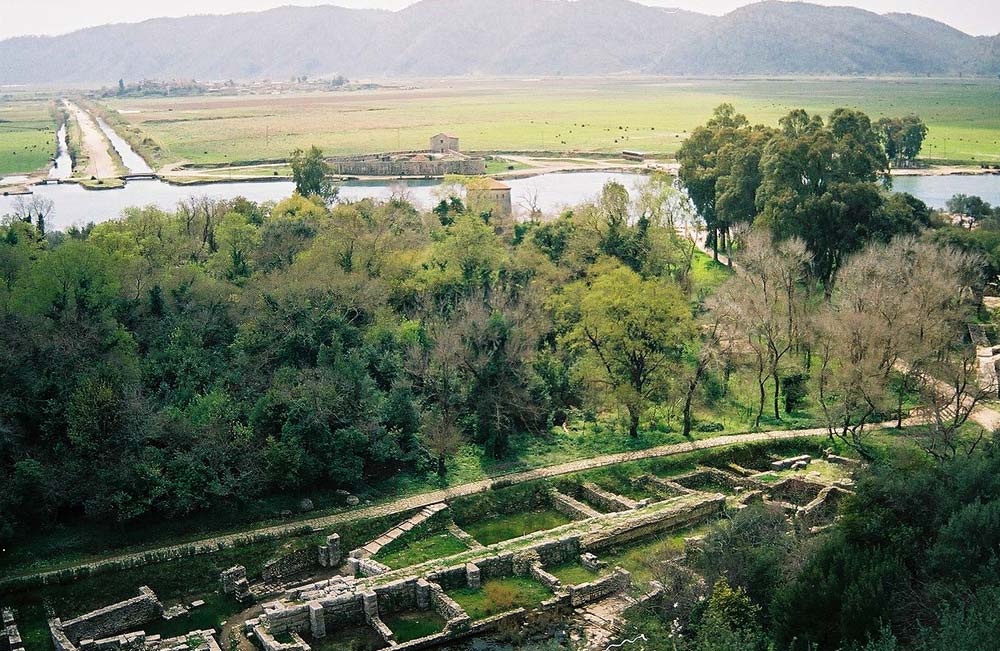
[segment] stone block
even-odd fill
[[[466,584],[469,589],[479,589],[482,584],[481,573],[479,567],[471,562],[465,565],[466,577]]]
[[[318,601],[313,601],[308,604],[309,610],[310,632],[314,638],[319,639],[326,637],[326,622],[324,608]]]

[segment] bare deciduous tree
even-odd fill
[[[713,308],[723,325],[725,336],[732,340],[732,353],[750,357],[758,385],[758,408],[754,425],[759,427],[764,409],[767,381],[773,381],[773,406],[775,419],[780,419],[779,400],[781,367],[785,358],[802,339],[806,305],[803,286],[810,258],[803,243],[795,238],[775,244],[767,233],[755,232],[746,237],[736,275],[722,287]]]
[[[836,436],[866,457],[870,452],[865,440],[865,430],[875,417],[890,410],[889,383],[895,372],[900,371],[903,379],[895,407],[901,424],[903,397],[929,366],[938,366],[958,344],[955,335],[971,303],[971,288],[977,267],[975,258],[949,248],[943,248],[911,238],[899,238],[889,245],[874,245],[850,259],[838,272],[832,297],[819,321],[817,337],[820,362],[820,400],[832,438]]]

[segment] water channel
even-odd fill
[[[123,189],[98,191],[86,190],[75,184],[54,184],[34,186],[33,192],[54,202],[54,210],[47,221],[51,229],[62,229],[91,222],[98,223],[116,218],[128,207],[153,205],[171,211],[181,201],[194,196],[227,199],[242,196],[255,202],[280,201],[293,193],[293,183],[263,180],[250,182],[229,182],[195,186],[175,186],[156,180],[129,181]],[[631,190],[643,179],[642,175],[608,172],[573,172],[547,174],[509,181],[515,207],[531,203],[548,215],[564,208],[595,198],[605,183],[614,180],[622,183]],[[927,176],[897,177],[894,181],[894,190],[910,193],[936,208],[943,208],[948,198],[957,193],[980,196],[991,204],[1000,205],[1000,175],[980,175],[976,176]],[[405,188],[406,197],[420,208],[429,209],[439,200],[437,180],[348,182],[341,187],[340,196],[347,201],[366,198],[385,199]],[[98,118],[97,123],[107,136],[131,174],[148,174],[154,171],[104,120]],[[71,176],[71,164],[66,143],[66,128],[64,124],[59,130],[56,164],[48,176],[52,179],[63,179]],[[16,199],[12,196],[0,196],[0,215],[11,213]]]

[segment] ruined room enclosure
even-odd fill
[[[506,486],[395,516],[344,525],[339,532],[319,532],[274,545],[269,557],[256,566],[234,565],[216,575],[220,589],[177,598],[167,589],[163,602],[149,587],[135,588],[131,598],[85,613],[61,607],[46,623],[55,651],[210,651],[226,649],[277,651],[331,651],[380,648],[421,649],[472,637],[541,629],[558,619],[593,628],[589,609],[599,603],[606,631],[587,631],[587,636],[606,641],[615,634],[615,618],[637,603],[661,596],[651,558],[683,560],[688,545],[703,535],[722,512],[759,501],[781,508],[804,536],[821,530],[835,518],[838,501],[850,493],[853,460],[831,455],[821,459],[817,446],[806,446],[812,454],[790,454],[779,447],[749,453],[700,455],[699,462],[627,464],[555,479]],[[14,611],[3,651],[19,650]]]

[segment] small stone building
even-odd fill
[[[431,137],[429,150],[434,153],[460,152],[459,139],[457,136],[445,133],[440,133]]]
[[[483,206],[491,210],[494,218],[499,223],[509,220],[513,214],[511,194],[511,186],[491,178],[485,178],[472,181],[467,189],[467,199],[470,206],[478,207]]]

